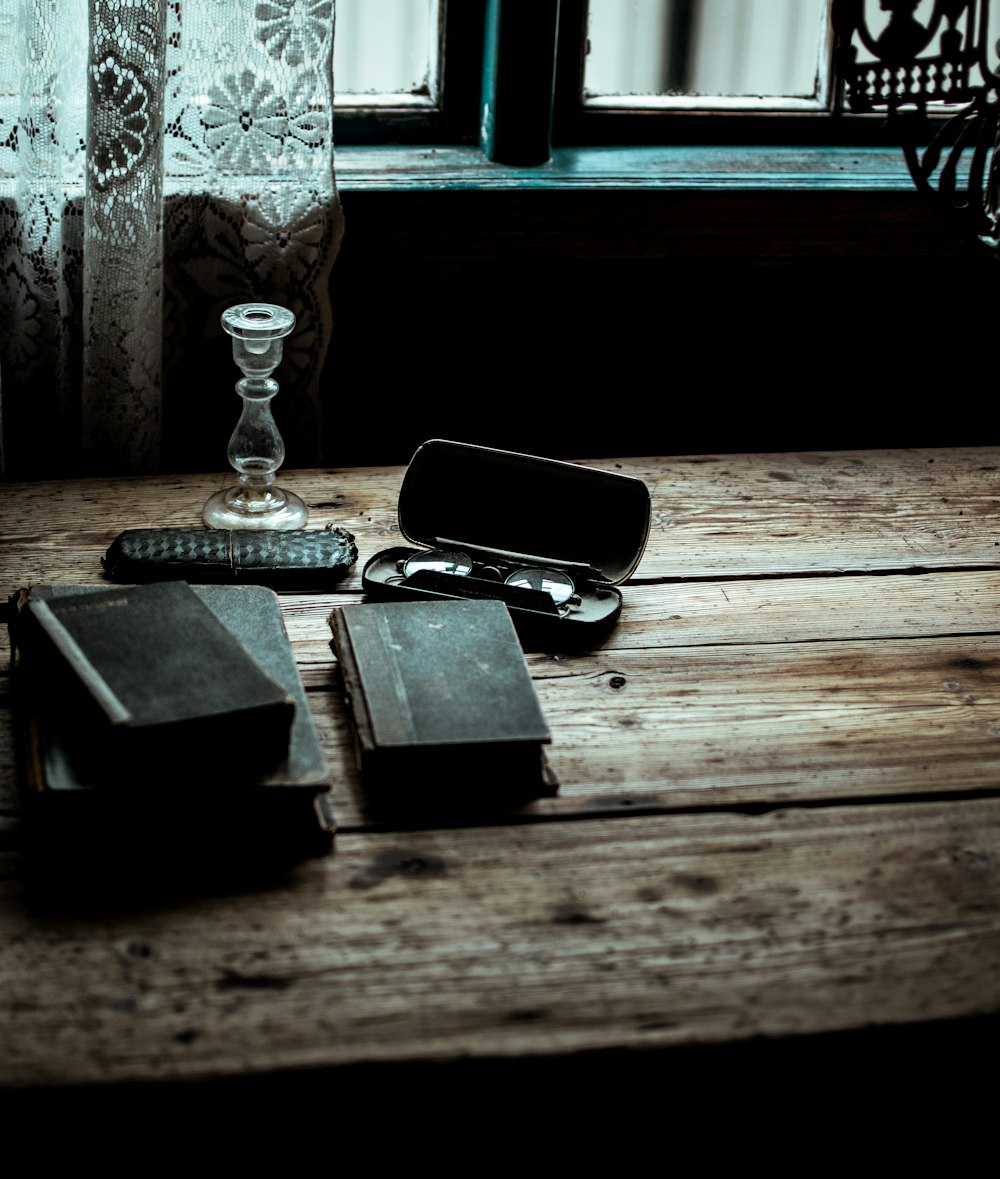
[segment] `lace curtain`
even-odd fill
[[[240,409],[230,343],[218,321],[227,305],[251,299],[288,305],[298,317],[276,376],[281,390],[273,406],[291,466],[320,462],[322,431],[321,375],[332,332],[328,282],[344,229],[332,162],[334,0],[0,0],[0,460],[5,478],[225,468],[225,446]]]

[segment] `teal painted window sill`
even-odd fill
[[[337,186],[343,191],[456,190],[654,190],[703,191],[724,189],[750,191],[915,191],[900,148],[743,146],[587,147],[555,149],[549,162],[534,166],[515,166],[492,163],[475,147],[349,146],[336,149]]]

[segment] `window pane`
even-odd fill
[[[338,103],[357,105],[383,102],[424,104],[438,101],[438,35],[441,0],[337,0],[334,57],[335,81]]]
[[[765,106],[777,108],[823,104],[829,81],[829,0],[590,0],[588,22],[589,49],[585,69],[585,100],[592,105],[667,106]]]

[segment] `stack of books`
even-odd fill
[[[330,807],[328,769],[274,591],[259,585],[195,587],[181,580],[113,588],[43,585],[21,590],[12,598],[9,624],[13,652],[27,867],[34,884],[118,889],[124,895],[140,887],[268,874],[332,849],[335,822]]]

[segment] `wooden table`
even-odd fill
[[[1000,447],[972,449],[596,459],[588,463],[643,478],[653,494],[652,532],[615,631],[595,650],[532,652],[526,657],[553,739],[548,758],[562,785],[557,795],[475,826],[391,829],[367,817],[325,621],[333,607],[360,599],[360,565],[398,539],[395,506],[403,468],[297,471],[282,476],[311,505],[311,528],[333,523],[353,531],[362,557],[353,576],[325,593],[283,593],[281,606],[332,768],[338,834],[332,855],[305,863],[281,886],[100,915],[33,914],[22,897],[8,658],[0,681],[0,1085],[9,1093],[95,1092],[115,1082],[213,1084],[279,1076],[289,1085],[366,1076],[365,1093],[419,1065],[464,1092],[470,1075],[535,1076],[551,1092],[593,1081],[608,1100],[642,1064],[660,1070],[659,1094],[729,1046],[728,1069],[741,1048],[819,1052],[834,1044],[871,1047],[903,1066],[907,1042],[950,1050],[995,1047],[1000,993]],[[121,529],[142,526],[198,526],[201,503],[229,478],[219,475],[6,485],[2,495],[1,578],[7,592],[37,582],[100,583],[100,556]]]

